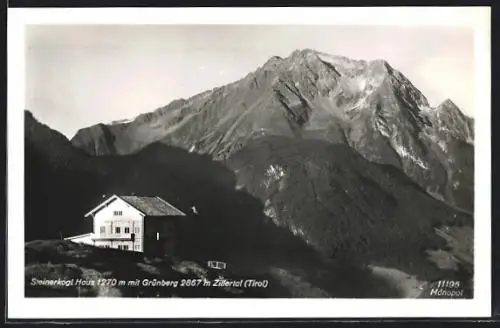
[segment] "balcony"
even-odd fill
[[[100,236],[93,236],[91,239],[94,241],[135,241],[135,236],[134,234],[130,234],[130,236],[112,236],[108,235]]]

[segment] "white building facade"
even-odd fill
[[[158,197],[121,196],[113,195],[86,214],[85,218],[93,218],[93,232],[88,234],[70,237],[65,239],[75,242],[89,244],[99,247],[110,248],[139,252],[143,252],[147,249],[169,252],[172,248],[175,240],[175,219],[186,215],[164,200]]]
[[[109,248],[116,248],[126,250],[131,250],[141,252],[143,251],[143,245],[144,217],[146,216],[134,207],[118,197],[118,198],[102,208],[96,211],[87,213],[93,217],[93,238],[95,246]]]

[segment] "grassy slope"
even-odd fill
[[[201,263],[180,260],[169,258],[148,258],[139,253],[99,248],[87,245],[76,244],[69,241],[45,240],[27,243],[25,248],[26,260],[25,276],[27,297],[48,296],[71,297],[158,297],[268,297],[276,295],[286,295],[279,285],[274,283],[271,276],[261,276],[243,277],[226,271],[225,278],[232,279],[252,278],[259,279],[271,279],[270,287],[263,289],[255,288],[241,289],[214,287],[166,287],[86,286],[79,288],[75,286],[31,286],[32,278],[41,279],[82,279],[95,282],[99,279],[137,280],[152,279],[177,281],[180,283],[181,279],[215,279],[217,272],[210,271]]]

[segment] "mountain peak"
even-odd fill
[[[462,116],[463,114],[457,105],[449,98],[448,98],[442,102],[436,109],[439,111],[437,112],[444,112],[456,114]]]
[[[432,111],[425,96],[405,76],[384,59],[360,60],[306,48],[295,50],[285,58],[274,56],[269,58],[265,65],[257,68],[238,81],[206,91],[183,100],[176,100],[154,111],[137,116],[132,122],[124,124],[94,126],[78,132],[72,140],[73,145],[93,155],[132,154],[156,142],[209,155],[214,159],[227,160],[255,139],[272,136],[280,136],[288,138],[320,139],[332,143],[347,143],[369,161],[402,167],[406,173],[423,187],[448,193],[450,186],[447,181],[428,173],[434,167],[441,167],[441,161],[427,144],[444,149],[454,149],[450,136],[466,141],[473,140],[473,123],[463,116],[450,99],[446,101],[440,107]],[[450,150],[446,155],[456,162],[454,152]],[[428,139],[425,143],[420,140],[421,131]],[[468,198],[464,198],[463,203],[469,204]],[[449,167],[454,175],[455,168]],[[438,177],[445,173],[438,171]]]
[[[269,58],[263,66],[263,67],[274,66],[279,65],[283,60],[283,58],[279,56],[273,56]]]
[[[296,59],[303,59],[305,58],[310,59],[314,59],[324,61],[323,58],[326,57],[333,59],[340,62],[366,62],[363,60],[356,60],[345,56],[332,54],[327,53],[308,48],[303,49],[298,49],[292,52],[287,58]]]
[[[267,61],[281,61],[283,58],[279,56],[273,56]]]
[[[297,49],[291,53],[290,57],[305,56],[318,53],[317,51],[309,48],[306,48],[302,49]]]
[[[316,51],[308,48],[304,49],[298,49],[294,51],[286,58],[289,62],[293,63],[302,62],[309,62],[319,60],[318,54],[320,53]]]
[[[340,55],[331,54],[308,48],[296,49],[287,57],[284,60],[293,64],[314,63],[325,64],[333,68],[342,74],[351,75],[357,75],[368,69],[373,73],[378,74],[390,74],[395,71],[385,59],[379,59],[368,61],[355,59]],[[268,60],[266,64],[272,62],[277,62],[278,60],[275,56]],[[283,59],[278,57],[281,63]]]
[[[386,66],[388,65],[390,66],[388,62],[385,59],[381,58],[376,58],[378,59],[371,60],[370,63],[379,64]]]
[[[468,128],[464,129],[464,134],[468,136],[473,134],[472,129],[473,131],[473,119],[467,115],[449,98],[448,98],[435,108],[435,113],[442,118],[445,117],[453,118],[455,123],[459,121],[466,125],[470,125]],[[468,138],[473,140],[473,137]]]
[[[374,66],[378,66],[389,72],[391,72],[394,70],[390,64],[384,59],[379,59],[381,58],[369,61],[369,65]]]
[[[455,103],[449,98],[445,99],[440,105],[440,107],[457,107]]]

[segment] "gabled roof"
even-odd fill
[[[159,197],[150,197],[128,196],[118,196],[123,200],[131,205],[140,211],[144,214],[148,216],[185,216],[186,214],[164,200]]]
[[[74,236],[70,236],[63,239],[65,240],[69,240],[81,238],[85,237],[89,237],[92,236],[93,233],[86,233],[84,234],[76,235]]]
[[[146,216],[183,216],[187,215],[169,203],[157,196],[153,197],[137,196],[123,196],[113,195],[86,214],[85,213],[85,218],[86,217],[100,210],[105,207],[116,199],[120,199],[127,203]]]

